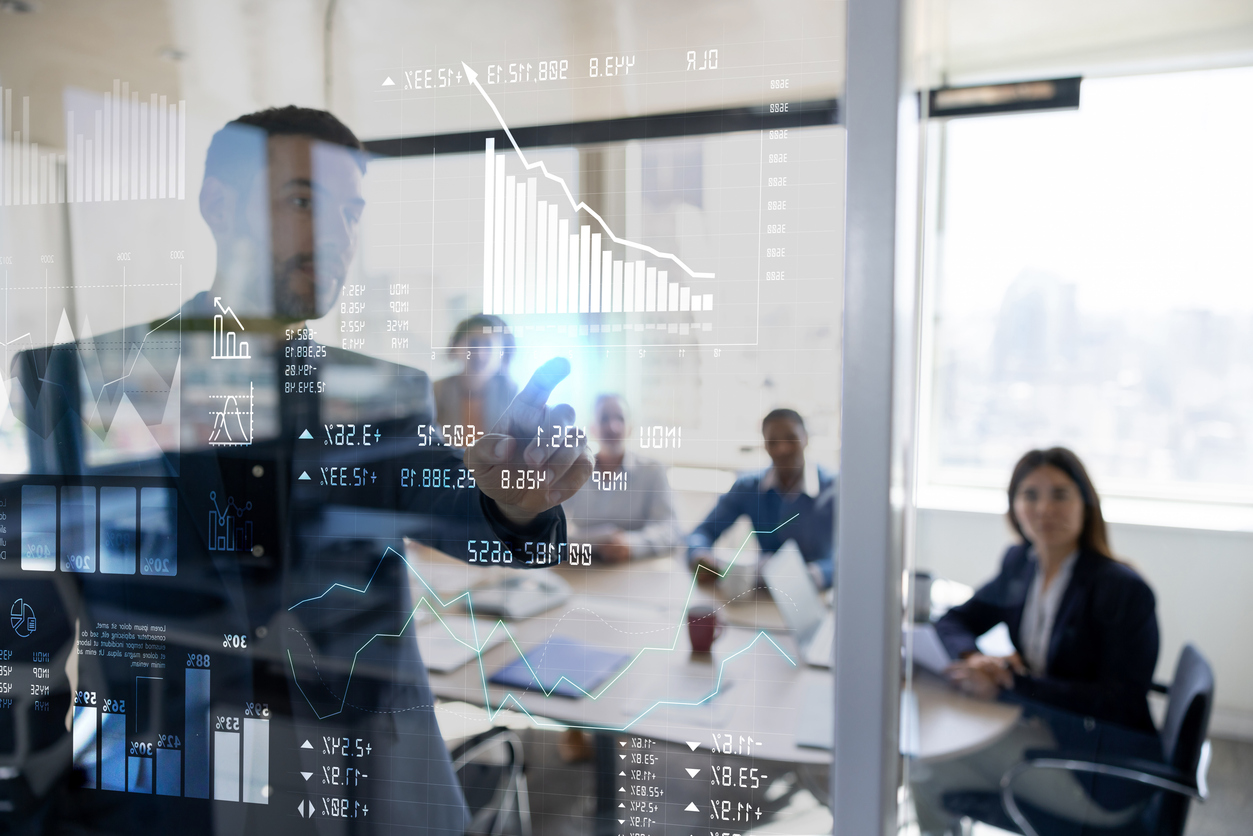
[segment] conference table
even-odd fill
[[[598,733],[629,735],[797,764],[830,763],[831,750],[797,743],[798,728],[815,722],[819,712],[831,712],[832,673],[801,662],[795,640],[768,592],[757,590],[727,600],[717,589],[694,584],[691,571],[676,557],[661,557],[613,566],[562,566],[530,571],[559,574],[573,591],[566,602],[530,618],[507,621],[507,639],[456,670],[429,675],[433,690],[438,699],[527,713],[539,727],[575,727]],[[913,678],[913,696],[903,699],[903,751],[923,761],[940,761],[982,748],[1008,732],[1020,715],[1017,706],[971,699],[934,677],[921,672]],[[599,648],[621,652],[630,661],[587,697],[546,696],[538,691],[501,688],[485,679],[518,657],[518,647],[527,650],[555,636],[571,637]],[[516,573],[513,569],[471,566],[410,542],[406,553],[422,580],[413,582],[415,596],[436,594],[445,602],[465,590],[488,586]],[[691,652],[685,616],[687,606],[712,605],[726,627],[708,654]],[[418,629],[441,629],[432,617]]]

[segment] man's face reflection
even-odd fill
[[[279,136],[268,139],[268,177],[255,180],[248,201],[248,222],[254,232],[268,226],[260,213],[268,210],[269,247],[275,318],[288,321],[318,318],[326,314],[339,296],[356,249],[360,219],[365,205],[362,195],[362,173],[355,154],[349,149],[299,136]]]

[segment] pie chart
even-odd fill
[[[11,610],[11,624],[15,632],[21,637],[26,638],[33,634],[36,628],[36,620],[33,608],[20,598],[14,601]]]

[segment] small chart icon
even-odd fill
[[[208,442],[212,446],[249,446],[253,441],[253,386],[250,382],[248,395],[209,395],[212,405],[210,411],[213,423]]]
[[[19,637],[27,638],[36,632],[36,617],[33,607],[20,598],[14,601],[11,610],[11,625]]]

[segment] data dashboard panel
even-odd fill
[[[249,5],[136,3],[136,18],[91,3],[13,13],[0,34],[0,342],[0,579],[11,621],[0,638],[0,813],[20,832],[732,834],[770,827],[817,833],[827,826],[831,660],[804,661],[826,627],[835,556],[843,239],[842,6],[798,1],[753,5],[472,4],[456,11],[389,2],[333,3],[321,11]]]

